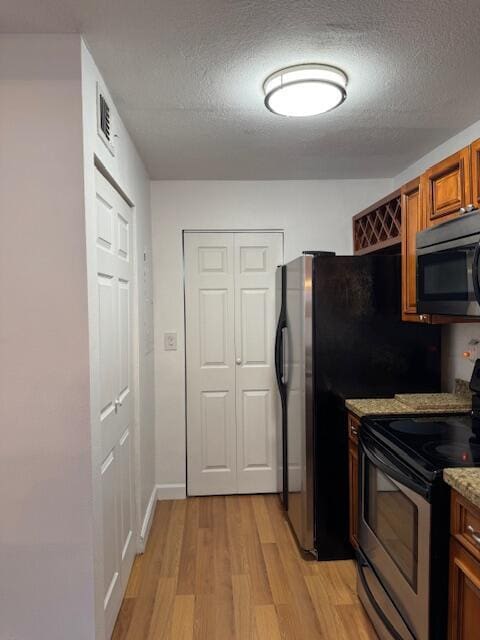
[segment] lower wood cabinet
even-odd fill
[[[358,435],[360,427],[360,421],[353,413],[347,413],[348,440],[348,458],[349,480],[349,536],[350,542],[355,549],[358,547]]]
[[[451,543],[450,574],[450,593],[449,640],[473,640],[480,637],[480,563],[461,545],[454,538]]]
[[[480,543],[475,540],[480,538],[476,523],[480,521],[480,511],[470,503],[456,493],[452,491],[452,506],[450,560],[449,626],[449,640],[473,640],[480,637]]]

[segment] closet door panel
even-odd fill
[[[276,455],[277,449],[276,408],[276,389],[274,365],[274,342],[276,322],[275,311],[275,275],[277,266],[283,262],[283,235],[279,233],[235,233],[235,326],[236,374],[237,458],[238,492],[242,493],[277,492]]]
[[[219,234],[184,233],[186,322],[187,382],[187,441],[188,495],[232,494],[237,492],[236,461],[235,378],[234,323],[234,279],[233,234]]]

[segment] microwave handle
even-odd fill
[[[475,249],[473,258],[472,263],[472,275],[473,287],[476,300],[480,305],[480,290],[479,273],[480,251],[480,243],[478,243]]]

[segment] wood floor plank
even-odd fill
[[[131,623],[136,602],[135,598],[125,598],[118,616],[111,640],[120,640],[126,637]]]
[[[281,630],[281,636],[283,640],[314,640],[314,638],[306,634],[304,627],[294,607],[289,604],[276,605],[277,614]],[[335,636],[331,636],[333,640]]]
[[[372,625],[361,605],[357,603],[352,605],[340,605],[335,607],[336,612],[342,623],[344,636],[345,640],[369,640],[376,637],[376,635]]]
[[[268,604],[273,604],[273,600],[257,528],[256,524],[251,496],[240,496],[240,508],[242,516],[242,530],[245,540],[248,568],[253,599],[255,605]]]
[[[197,547],[195,591],[196,595],[202,594],[204,595],[213,594],[215,590],[214,552],[213,541],[213,533],[211,529],[207,528],[200,528],[198,531],[198,543]]]
[[[177,586],[177,595],[195,595],[196,571],[197,547],[199,523],[199,498],[191,498],[187,502],[185,521],[185,527],[180,558],[179,572]]]
[[[141,581],[131,622],[126,636],[126,640],[143,640],[147,637],[155,604],[156,592],[160,576],[161,558],[168,529],[168,524],[173,505],[172,501],[162,501],[157,504],[152,524],[151,531],[141,568]]]
[[[195,596],[191,595],[178,595],[174,598],[172,621],[169,636],[169,640],[192,640],[194,632],[194,618]]]
[[[143,571],[143,563],[145,558],[145,554],[142,554],[135,557],[131,572],[127,586],[125,594],[125,598],[136,598],[139,594],[140,587],[142,579]]]
[[[240,510],[237,496],[227,496],[225,500],[226,504],[227,530],[230,559],[232,571],[232,575],[244,575],[248,574],[248,560],[246,546],[245,542],[246,538],[242,530],[242,516]]]
[[[316,574],[319,581],[323,582],[324,590],[331,604],[336,605],[350,605],[356,602],[355,582],[350,586],[343,578],[340,567],[342,561],[333,563],[329,562],[316,562]]]
[[[241,640],[250,640],[255,638],[255,628],[254,607],[252,594],[249,576],[245,575],[237,575],[232,577],[233,585],[236,639]]]
[[[283,513],[277,496],[219,496],[172,502],[162,501],[157,504],[145,554],[135,561],[125,598],[114,631],[113,640],[354,640],[376,640],[376,636],[356,595],[356,575],[354,562],[348,561],[324,563],[310,562],[302,557]]]
[[[260,605],[255,607],[255,619],[257,636],[259,640],[282,640],[277,612],[274,605]]]
[[[144,636],[144,640],[168,640],[173,617],[177,577],[160,577],[155,596],[155,605],[150,624],[148,634]]]
[[[293,604],[293,596],[291,592],[290,585],[277,545],[269,543],[262,545],[262,550],[266,565],[267,573],[274,604]]]
[[[206,594],[203,594],[195,596],[194,623],[194,640],[216,640],[216,620],[215,599],[213,595]]]
[[[299,552],[289,526],[286,521],[275,496],[270,496],[268,507],[277,540],[277,544],[281,554],[283,564],[285,568],[296,609],[304,627],[306,636],[310,638],[322,638],[323,636],[316,612],[312,602],[310,593],[303,578],[305,572],[302,567],[306,562],[302,557]]]
[[[268,510],[266,505],[264,495],[257,495],[252,497],[252,501],[257,529],[260,541],[262,544],[275,543],[276,541],[271,521],[269,517]]]
[[[344,640],[343,625],[336,609],[332,604],[328,595],[328,591],[322,578],[318,576],[305,576],[304,579],[307,585],[313,605],[315,609],[323,637],[327,640],[331,638],[337,638],[340,640]]]
[[[160,576],[164,577],[174,577],[178,575],[179,570],[181,549],[182,549],[183,535],[185,528],[186,502],[185,500],[174,501],[168,526],[167,535],[165,543],[165,548],[161,560]]]

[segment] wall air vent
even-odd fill
[[[110,141],[110,109],[104,97],[100,94],[99,100],[100,118],[100,127],[107,140]]]
[[[112,113],[111,108],[106,98],[104,93],[97,84],[97,123],[98,133],[101,138],[113,156],[114,154],[113,138],[114,136],[113,132]]]

